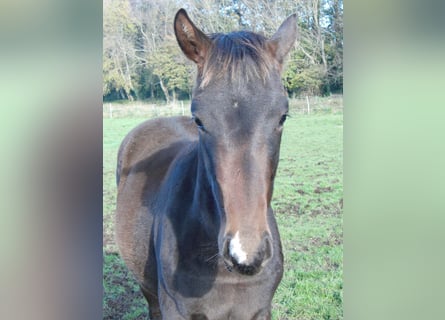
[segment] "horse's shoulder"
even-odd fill
[[[119,183],[122,168],[128,169],[164,149],[167,149],[174,145],[179,145],[188,142],[196,141],[198,137],[197,129],[190,117],[180,116],[175,117],[170,117],[150,119],[140,124],[130,131],[123,140],[118,151],[118,159],[117,182]]]
[[[197,130],[190,117],[180,116],[175,117],[166,117],[150,119],[140,124],[130,131],[124,139],[122,144],[127,144],[129,141],[138,142],[156,141],[160,142],[164,139],[168,140],[180,137],[192,139],[196,138],[197,134]]]

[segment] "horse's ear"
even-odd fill
[[[180,9],[177,13],[174,20],[174,28],[177,41],[182,50],[187,57],[191,60],[198,64],[199,68],[203,65],[204,59],[209,46],[210,46],[210,39],[200,30],[195,26],[188,16],[184,9]]]
[[[284,21],[276,32],[268,42],[269,48],[270,51],[280,64],[282,64],[285,58],[293,46],[297,38],[298,33],[297,28],[297,15],[293,14]]]

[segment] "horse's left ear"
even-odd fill
[[[277,31],[268,42],[269,49],[278,62],[282,64],[285,58],[293,46],[297,38],[298,33],[297,28],[297,15],[293,14],[286,19],[281,25]]]
[[[187,57],[198,65],[198,67],[202,67],[206,53],[211,42],[209,38],[199,29],[198,29],[190,19],[184,9],[180,9],[177,13],[174,20],[174,29],[177,41],[182,50]]]

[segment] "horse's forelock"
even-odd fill
[[[227,34],[214,34],[210,35],[212,42],[205,61],[200,77],[200,87],[204,87],[209,84],[212,80],[220,78],[227,74],[232,81],[238,81],[242,82],[251,80],[257,78],[264,81],[268,78],[276,63],[267,48],[267,39],[261,35],[255,33],[242,31],[243,32],[235,32]]]

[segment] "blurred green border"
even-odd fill
[[[445,62],[444,3],[428,1],[346,1],[345,6],[345,52],[344,173],[344,312],[345,319],[444,319],[443,297],[445,249],[443,251],[445,219]]]

